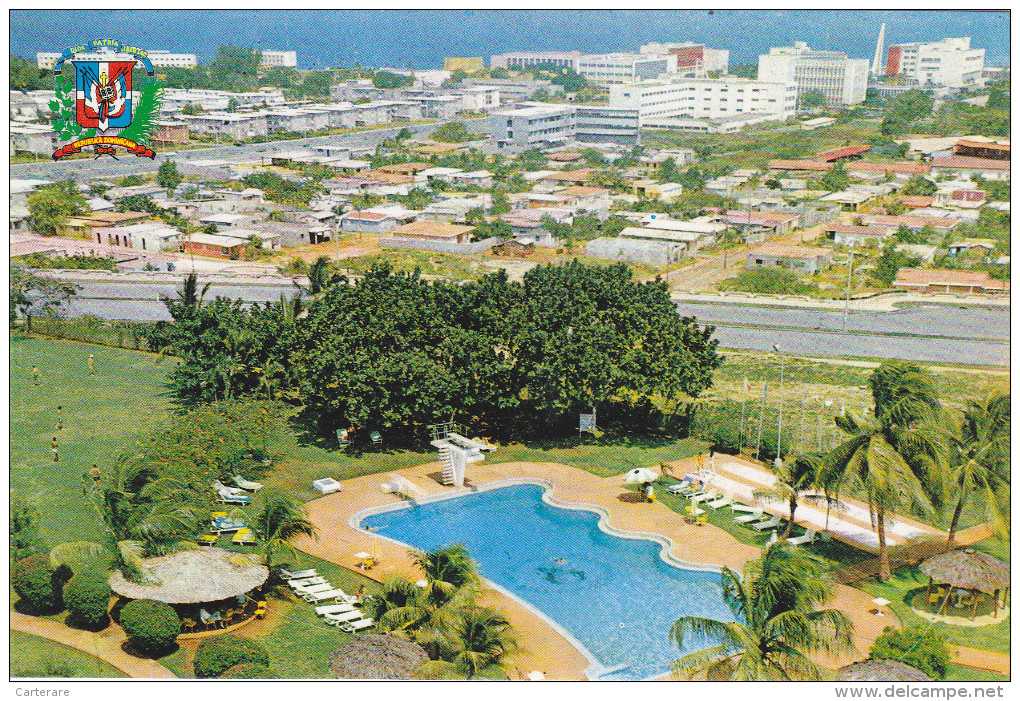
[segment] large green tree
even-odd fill
[[[779,540],[784,541],[790,537],[801,492],[814,488],[818,482],[818,475],[824,455],[820,453],[806,453],[786,458],[771,468],[777,479],[775,486],[771,489],[756,492],[756,496],[772,500],[786,501],[789,509],[789,516],[786,527]]]
[[[39,234],[49,236],[55,235],[60,227],[66,223],[69,218],[89,212],[87,198],[72,180],[67,180],[37,188],[27,199],[29,214],[28,224],[33,231]]]
[[[297,554],[289,542],[300,535],[315,537],[317,532],[316,528],[308,519],[304,506],[290,495],[275,489],[266,489],[261,495],[262,507],[255,516],[252,524],[255,535],[262,546],[264,561],[267,567],[271,568],[278,564],[279,554],[289,552],[292,556]]]
[[[32,318],[35,313],[51,314],[56,312],[62,304],[67,303],[81,288],[76,284],[57,279],[35,275],[22,265],[11,265],[9,281],[10,326],[14,326],[19,313],[25,318],[25,330],[30,332],[32,328]]]
[[[825,563],[814,554],[781,544],[772,547],[759,559],[746,563],[742,578],[727,567],[722,572],[723,600],[733,613],[734,621],[727,622],[697,617],[684,617],[676,620],[669,635],[682,649],[686,641],[714,640],[717,645],[685,656],[674,664],[674,672],[682,677],[704,672],[709,678],[737,681],[815,680],[821,677],[821,669],[808,658],[809,652],[852,652],[852,623],[843,612],[833,609],[818,609],[831,597],[833,585],[826,575]]]
[[[38,68],[37,63],[11,54],[9,67],[10,79],[10,90],[25,91],[41,89],[52,87],[52,82],[43,78],[43,71]]]
[[[176,164],[174,161],[167,159],[157,168],[156,181],[160,188],[164,188],[170,192],[176,189],[179,184],[183,181],[183,177],[179,172]]]

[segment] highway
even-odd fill
[[[716,325],[715,335],[723,348],[769,351],[776,342],[788,353],[797,355],[903,359],[929,362],[1000,366],[1009,366],[1009,310],[945,305],[917,305],[889,312],[857,312],[850,314],[847,333],[842,332],[842,311],[784,308],[764,305],[681,302],[677,304],[678,312],[684,316],[695,315],[702,324]],[[160,296],[175,296],[180,283],[139,281],[121,282],[86,280],[77,282],[82,288],[65,310],[69,316],[92,315],[111,320],[157,321],[171,319]],[[277,301],[282,293],[291,296],[301,289],[292,282],[282,280],[265,284],[240,284],[220,277],[207,293],[206,299],[223,296],[254,302]]]

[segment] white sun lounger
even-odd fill
[[[705,505],[715,510],[733,504],[733,498],[726,496],[721,497],[713,500],[706,503]]]
[[[304,587],[293,587],[294,592],[299,596],[303,597],[325,591],[330,591],[335,589],[334,585],[328,582],[319,583]]]
[[[324,605],[315,607],[315,611],[317,615],[324,616],[332,614],[336,614],[349,612],[355,610],[354,606],[350,604],[332,604],[328,605]]]
[[[307,578],[317,576],[317,570],[313,569],[309,569],[294,571],[293,572],[283,568],[280,568],[279,572],[282,577],[289,580]]]
[[[762,508],[758,508],[742,516],[737,517],[733,519],[737,523],[747,524],[762,518],[764,511]]]
[[[242,489],[250,491],[257,491],[263,488],[263,484],[245,479],[239,475],[234,474],[233,479],[235,484]]]
[[[685,477],[678,483],[667,487],[667,491],[676,494],[680,492],[690,486],[691,480]]]
[[[767,520],[765,520],[750,524],[755,530],[762,531],[779,526],[782,520],[779,516],[773,516]]]
[[[759,506],[750,506],[739,502],[735,502],[731,507],[733,511],[738,511],[748,513],[760,513],[764,510]]]
[[[351,633],[368,628],[374,625],[374,620],[371,618],[363,618],[363,619],[350,622],[341,626],[341,629],[347,632],[351,632]]]
[[[355,611],[350,611],[332,614],[327,614],[324,616],[326,624],[333,625],[338,625],[356,620],[364,617],[361,610],[353,610]]]
[[[314,592],[298,592],[298,595],[310,603],[316,603],[332,599],[337,599],[342,596],[347,596],[341,589],[330,589]]]
[[[803,535],[796,537],[787,539],[786,543],[793,545],[801,545],[808,544],[814,541],[817,536],[817,532],[808,528]]]
[[[303,579],[295,579],[289,580],[288,584],[294,589],[303,589],[315,585],[324,584],[329,582],[324,577],[319,576]]]

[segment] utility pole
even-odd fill
[[[780,362],[780,379],[779,402],[779,413],[777,434],[776,455],[774,461],[776,468],[780,468],[782,464],[781,453],[782,455],[782,445],[781,441],[782,433],[783,392],[783,367],[784,361],[783,356],[778,344],[773,344],[773,349],[779,354]]]
[[[851,244],[850,249],[846,288],[846,298],[845,303],[843,325],[842,329],[845,333],[847,327],[848,315],[848,311],[852,271],[854,248]]]

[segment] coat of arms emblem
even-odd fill
[[[162,85],[153,79],[153,70],[145,51],[110,40],[98,40],[85,45],[65,50],[54,66],[55,99],[49,102],[54,114],[52,120],[54,128],[63,140],[72,142],[53,152],[53,160],[82,152],[83,148],[93,148],[96,156],[115,155],[117,146],[138,156],[154,158],[155,153],[147,146],[156,124],[162,99]],[[148,76],[137,89],[133,88],[133,74],[139,63],[143,66]],[[73,81],[65,80],[62,65],[67,61],[75,68]]]

